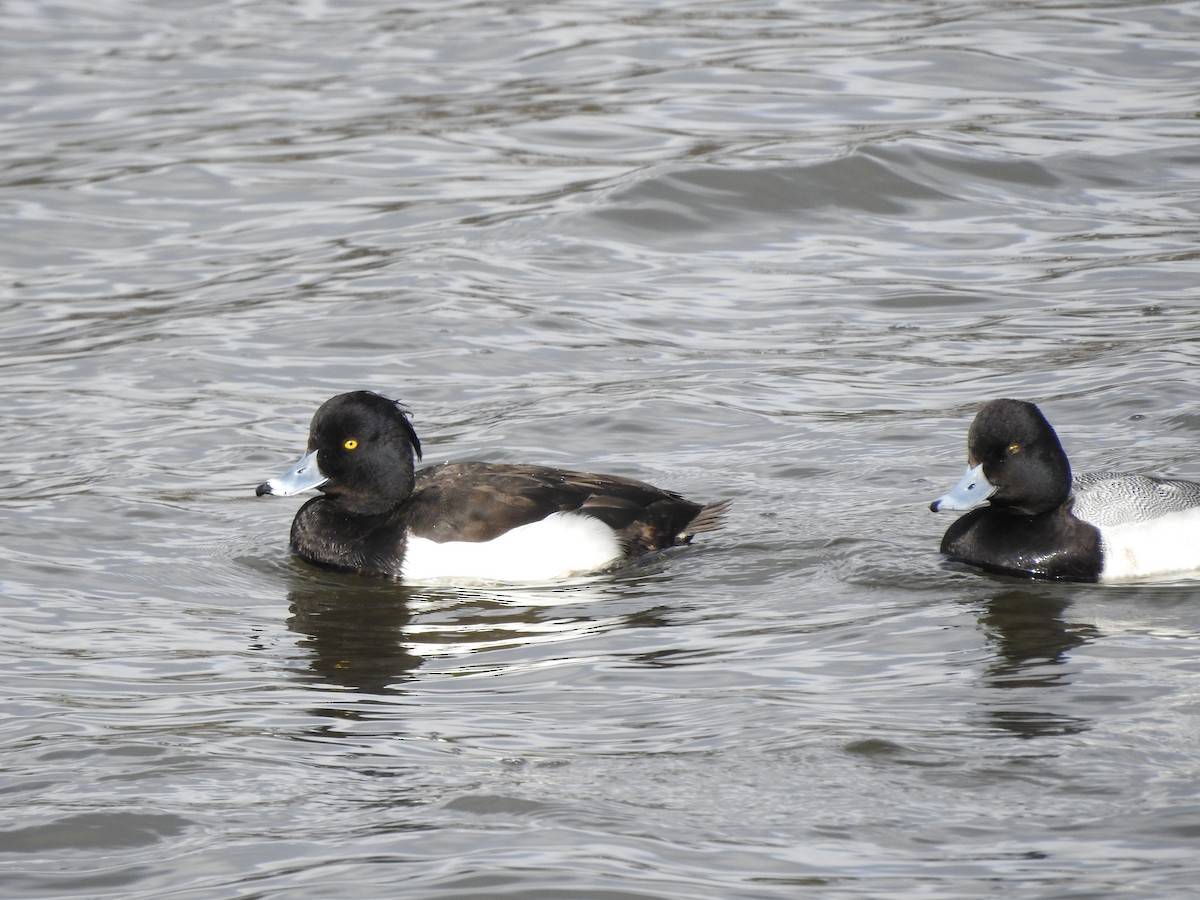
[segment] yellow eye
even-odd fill
[[[358,440],[351,438],[344,441],[343,446],[346,450],[355,450],[358,445]]]
[[[1015,442],[1008,445],[1007,452],[1011,455],[1018,453],[1022,450],[1021,445]]]

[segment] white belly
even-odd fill
[[[1104,565],[1101,575],[1102,582],[1122,582],[1194,574],[1200,577],[1200,507],[1161,516],[1150,521],[1107,527],[1100,530]]]
[[[624,551],[612,529],[594,517],[573,513],[555,513],[542,520],[519,527],[487,542],[436,542],[422,538],[408,538],[401,574],[405,581],[430,581],[531,583],[553,581],[603,569],[618,561]]]

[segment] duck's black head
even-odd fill
[[[414,457],[421,458],[420,443],[403,407],[396,402],[369,391],[356,391],[338,395],[328,400],[318,409],[311,424],[307,451],[316,453],[316,463],[326,480],[318,488],[340,507],[355,515],[376,514],[392,509],[411,494],[414,478]]]
[[[1010,399],[997,399],[989,402],[979,411],[970,428],[968,436],[969,466],[982,465],[987,481],[996,488],[989,498],[991,505],[1022,514],[1037,514],[1055,509],[1067,501],[1071,488],[1071,468],[1054,429],[1033,403]]]

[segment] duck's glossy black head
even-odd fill
[[[420,442],[403,408],[396,402],[369,391],[356,391],[335,396],[324,403],[315,414],[310,427],[308,454],[315,454],[315,462],[323,481],[317,487],[341,509],[355,515],[373,515],[392,509],[410,495],[413,486],[414,456],[419,459],[421,454]]]
[[[998,399],[987,403],[975,417],[968,434],[969,466],[981,465],[984,476],[995,489],[989,499],[992,506],[1023,514],[1037,514],[1055,509],[1067,501],[1071,488],[1071,468],[1054,429],[1033,403],[1011,399]]]

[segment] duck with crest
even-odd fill
[[[297,556],[319,566],[366,575],[395,577],[410,581],[545,582],[612,569],[645,554],[690,543],[695,534],[716,529],[731,501],[701,504],[635,479],[540,466],[467,462],[447,463],[416,470],[413,460],[421,458],[421,444],[402,405],[368,390],[335,395],[320,407],[312,420],[306,454],[292,469],[257,486],[256,494],[287,496],[315,488],[323,493],[300,507],[291,526],[290,547]]]

